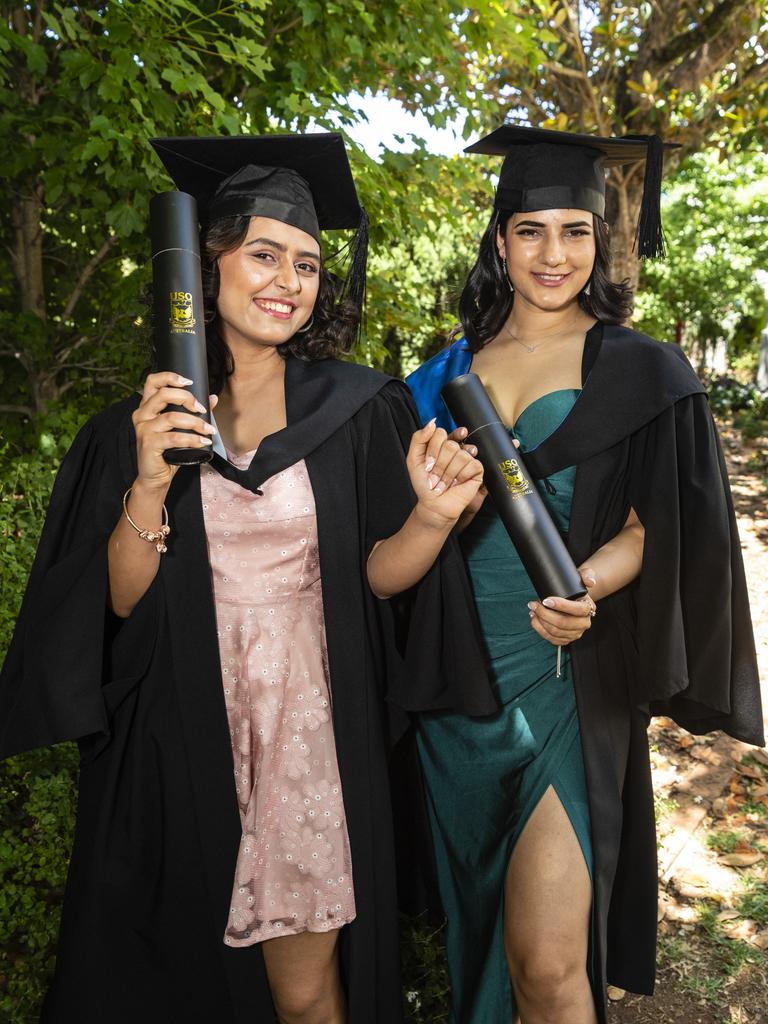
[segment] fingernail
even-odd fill
[[[464,449],[467,451],[474,457],[478,455],[478,449],[473,445],[469,445]]]
[[[442,494],[446,490],[446,486],[444,482],[440,481],[434,489],[436,494]]]
[[[209,437],[201,437],[201,439],[200,440],[202,444],[208,445],[212,445],[213,443],[212,439]]]
[[[193,382],[192,380],[184,377],[180,375],[177,375],[177,381],[183,386],[192,384]]]
[[[462,437],[467,436],[468,430],[467,432],[467,428],[462,427],[459,432]]]
[[[534,613],[533,611],[529,611],[529,617],[532,619],[534,617]]]
[[[436,423],[436,417],[433,417],[426,425],[427,427],[432,426]]]
[[[594,584],[596,582],[596,578],[593,576],[585,576],[584,579],[585,582]]]
[[[195,404],[194,407],[195,411],[201,413],[205,413],[206,409],[198,400],[195,400]]]
[[[426,473],[430,474],[435,464],[436,459],[433,457],[428,457],[425,464]]]
[[[535,602],[530,602],[526,605],[531,612],[535,609]]]
[[[429,489],[435,489],[439,481],[439,477],[433,474],[428,476]]]
[[[204,423],[203,426],[205,433],[212,435],[216,432],[212,424]]]
[[[543,600],[543,605],[549,608],[551,608],[555,607],[555,603],[553,599],[549,598]]]

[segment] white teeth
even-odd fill
[[[292,306],[286,304],[275,302],[268,302],[262,301],[261,303],[266,309],[277,312],[284,313],[291,313],[293,308]]]

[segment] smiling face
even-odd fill
[[[232,350],[242,344],[279,345],[287,341],[310,320],[319,289],[321,261],[319,244],[312,236],[295,227],[270,218],[252,217],[243,242],[235,249],[220,256],[218,260],[220,283],[217,304],[223,339]]]
[[[497,245],[500,257],[506,256],[508,275],[515,290],[515,297],[543,311],[561,310],[574,302],[589,280],[595,260],[595,243],[592,214],[585,211],[566,209],[555,209],[526,213],[514,213],[506,224],[504,234],[497,233]]]

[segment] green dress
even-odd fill
[[[563,649],[561,676],[556,678],[556,648],[532,630],[527,603],[537,595],[491,502],[487,502],[461,537],[493,677],[502,708],[493,718],[474,718],[443,712],[420,715],[417,735],[430,812],[441,897],[448,921],[447,948],[452,987],[452,1024],[511,1024],[516,1012],[503,946],[503,906],[505,873],[515,844],[543,793],[552,785],[570,818],[591,874],[590,822],[575,696],[567,648]],[[526,408],[510,433],[520,441],[522,453],[536,446],[558,427],[572,407],[580,391],[568,389],[546,394]],[[548,485],[540,484],[541,493],[561,530],[567,531],[576,469],[570,466],[549,478]]]

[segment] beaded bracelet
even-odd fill
[[[167,552],[167,547],[165,543],[165,539],[171,532],[168,523],[168,513],[165,505],[163,503],[163,523],[158,531],[154,531],[140,528],[133,520],[130,515],[127,508],[127,500],[132,490],[130,487],[125,493],[123,497],[123,511],[128,522],[142,540],[154,544],[157,552],[162,555]]]

